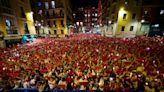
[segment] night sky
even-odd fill
[[[75,9],[81,7],[89,6],[93,6],[97,7],[98,5],[98,0],[71,0],[71,2],[73,9]]]

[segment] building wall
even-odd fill
[[[29,34],[35,34],[35,30],[33,22],[33,17],[32,12],[30,8],[30,4],[29,0],[6,0],[6,3],[7,1],[10,5],[10,7],[3,6],[6,4],[3,1],[5,0],[1,0],[0,5],[0,17],[1,21],[0,26],[0,30],[2,30],[7,37],[7,35],[11,35],[14,33],[9,33],[7,32],[6,23],[5,24],[6,19],[10,20],[11,22],[11,28],[10,26],[11,30],[10,28],[11,31],[16,30],[17,30],[17,34],[19,35],[21,34],[25,34],[24,22],[25,23],[27,23]],[[21,16],[21,11],[20,7],[24,7],[21,9],[24,11],[24,15],[26,16],[22,17]]]
[[[38,31],[39,29],[39,34],[50,34],[52,36],[60,36],[60,37],[64,36],[68,34],[67,25],[67,16],[69,16],[68,13],[69,15],[68,11],[70,11],[69,0],[40,0],[39,2],[35,1],[31,1],[37,6],[40,1],[43,4],[39,7],[33,7],[33,9],[31,9],[35,12],[34,16],[35,18],[35,22],[37,29]],[[45,6],[45,3],[48,3],[48,10]],[[53,7],[52,2],[55,2],[55,4]],[[42,13],[38,13],[41,9],[42,11]],[[60,22],[63,21],[63,24]],[[37,25],[40,24],[39,26]],[[61,10],[61,14],[60,12]]]
[[[110,9],[111,9],[110,15],[111,13],[111,15],[109,20],[113,22],[112,23],[115,25],[111,25],[113,28],[113,35],[117,37],[133,36],[135,36],[136,32],[139,31],[140,23],[140,6],[135,5],[136,2],[133,0],[128,0],[128,2],[125,2],[125,0],[120,0],[112,4]],[[131,17],[136,16],[133,18]]]
[[[75,11],[73,12],[74,16],[75,22],[76,25],[80,32],[81,31],[86,31],[86,32],[90,31],[97,25],[99,20],[98,17],[98,8],[96,7],[81,7],[79,8]]]
[[[120,37],[124,37],[129,36],[131,37],[143,35],[147,35],[152,32],[152,34],[159,33],[157,34],[161,34],[164,33],[163,28],[164,23],[162,22],[164,18],[163,17],[164,13],[162,14],[160,14],[161,10],[164,10],[164,4],[160,2],[163,2],[163,0],[107,0],[102,0],[102,21],[103,25],[107,25],[108,26],[106,30],[108,31],[112,31],[113,32],[113,36]],[[132,19],[132,17],[135,12],[136,16],[135,19]],[[124,20],[123,18],[124,14],[126,14],[126,18]],[[133,26],[133,30],[130,31],[131,26]],[[125,27],[123,31],[122,29],[123,25]],[[105,3],[109,2],[108,3],[108,4]],[[107,33],[112,33],[110,32],[109,32]]]

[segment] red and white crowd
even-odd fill
[[[109,38],[94,34],[78,34],[65,38],[38,38],[35,42],[29,43],[22,45],[18,44],[11,47],[10,48],[0,49],[0,89],[4,90],[20,88],[36,88],[40,91],[50,89],[80,90],[101,90],[99,91],[107,90],[119,92],[164,92],[164,37],[147,37],[123,38]]]

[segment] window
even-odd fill
[[[51,1],[51,7],[54,8],[55,8],[55,1]]]
[[[76,17],[76,15],[77,14],[73,13],[73,16]]]
[[[42,2],[38,2],[37,4],[39,8],[40,7],[42,6]]]
[[[125,4],[128,4],[128,0],[125,0]]]
[[[54,34],[57,34],[57,32],[58,31],[54,30]]]
[[[44,12],[41,10],[39,10],[38,14],[42,14]]]
[[[60,16],[63,17],[64,17],[64,14],[62,10],[60,10]]]
[[[83,22],[80,22],[80,25],[83,26]]]
[[[11,0],[1,0],[1,5],[8,8],[11,8],[10,1]]]
[[[131,26],[130,29],[130,31],[133,31],[134,27],[135,26]]]
[[[56,21],[54,20],[53,22],[55,27],[58,27],[56,25]]]
[[[29,34],[28,26],[27,23],[24,23],[24,29],[26,34]]]
[[[85,22],[87,22],[87,19],[85,19]]]
[[[53,9],[53,16],[55,16],[55,11]]]
[[[160,15],[163,15],[164,14],[164,10],[161,10],[160,13]]]
[[[77,26],[79,26],[79,22],[76,22]]]
[[[64,30],[61,30],[61,34],[64,34]]]
[[[136,14],[134,13],[133,12],[132,19],[135,19],[136,18]]]
[[[87,14],[84,14],[85,17],[87,17]]]
[[[144,11],[144,14],[147,15],[148,13],[148,11]]]
[[[127,15],[128,14],[124,14],[123,17],[123,19],[126,19]]]
[[[51,34],[51,32],[52,31],[48,30],[49,34]]]
[[[121,31],[125,31],[125,26],[122,26]]]
[[[62,27],[64,27],[64,21],[62,19],[61,22]]]
[[[6,29],[9,34],[13,32],[9,29],[11,29],[11,23],[12,25],[11,20],[7,19],[5,20],[6,28]]]
[[[49,3],[47,2],[45,2],[45,9],[49,9]]]
[[[20,7],[20,16],[23,18],[25,18],[24,8],[21,6]]]
[[[49,27],[51,27],[50,22],[49,20],[47,23]]]
[[[98,15],[96,12],[95,14],[96,18]]]
[[[88,14],[88,17],[90,17],[90,14]]]
[[[46,13],[46,17],[49,18],[50,16],[48,10]]]

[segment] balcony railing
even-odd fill
[[[59,15],[61,14],[54,14],[56,15],[50,15],[45,17],[49,19],[60,18],[64,18],[64,14]]]
[[[4,7],[0,7],[0,12],[3,14],[7,14],[14,15],[14,10],[10,8]]]

